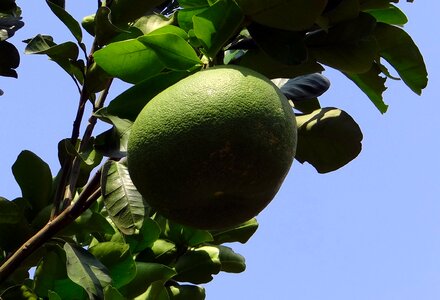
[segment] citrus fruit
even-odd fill
[[[153,98],[142,110],[133,124],[128,143],[128,169],[133,182],[148,203],[163,216],[181,224],[203,229],[215,229],[228,227],[244,222],[257,215],[273,199],[291,166],[295,154],[297,137],[295,117],[287,99],[273,83],[261,74],[243,67],[233,66],[218,66],[194,73],[171,86]]]

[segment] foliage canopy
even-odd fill
[[[258,224],[255,218],[237,226],[219,230],[204,230],[183,226],[161,216],[151,209],[133,185],[126,166],[127,141],[132,124],[144,106],[157,94],[191,74],[216,65],[238,65],[250,68],[273,80],[292,104],[298,125],[297,161],[311,163],[320,174],[335,171],[354,159],[361,152],[362,131],[349,114],[335,107],[320,107],[319,97],[330,87],[330,81],[321,74],[326,67],[338,70],[362,90],[380,112],[385,114],[387,106],[382,97],[386,80],[400,80],[415,93],[420,94],[427,84],[427,74],[423,58],[411,37],[404,31],[403,26],[408,20],[397,4],[399,0],[292,0],[288,1],[240,0],[116,0],[98,1],[96,11],[79,22],[70,15],[63,0],[46,0],[47,6],[72,34],[72,40],[57,42],[50,36],[37,34],[26,40],[25,54],[45,55],[62,68],[78,88],[79,105],[71,136],[60,141],[58,146],[60,169],[54,174],[43,160],[29,150],[21,151],[12,167],[13,174],[23,194],[12,200],[0,198],[0,298],[8,299],[205,299],[205,290],[200,284],[209,282],[219,271],[237,273],[245,271],[245,259],[223,243],[246,243],[257,230]],[[20,59],[19,51],[8,41],[23,25],[20,9],[13,0],[4,0],[0,5],[0,76],[16,77]],[[113,99],[106,99],[112,83],[118,79],[133,85]],[[86,128],[79,128],[87,105],[92,105],[93,113]],[[97,121],[109,123],[113,128],[95,135],[94,128]],[[93,43],[87,46],[82,37],[86,33],[93,36]]]

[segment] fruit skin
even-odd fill
[[[133,125],[128,143],[128,168],[134,184],[149,204],[162,215],[181,224],[203,229],[219,229],[239,224],[257,215],[273,199],[291,166],[295,154],[297,137],[295,117],[288,101],[278,88],[264,76],[249,69],[237,66],[217,66],[194,74],[180,81],[154,97],[143,109]]]

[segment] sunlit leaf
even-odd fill
[[[94,58],[96,63],[109,74],[131,83],[136,83],[159,73],[165,67],[162,61],[156,53],[157,52],[136,39],[122,41],[111,43],[104,48],[99,50],[94,53]]]
[[[179,71],[190,70],[197,66],[202,64],[195,51],[190,45],[190,44],[181,37],[177,35],[169,33],[160,34],[155,31],[147,35],[138,38],[139,41],[154,51],[157,56],[166,67],[170,69]]]
[[[177,273],[171,268],[162,264],[154,263],[136,262],[136,270],[137,270],[135,278],[129,283],[120,289],[120,291],[126,298],[132,299],[140,295],[145,292],[152,283],[158,281],[162,282],[162,285]]]
[[[295,158],[301,163],[308,162],[316,168],[319,173],[327,173],[338,169],[345,165],[356,157],[360,152],[362,147],[361,143],[363,136],[359,127],[352,117],[343,111],[335,108],[323,108],[310,114],[296,116],[298,127],[298,139],[297,150]]]
[[[104,164],[102,181],[101,183],[105,206],[111,218],[120,231],[127,235],[133,234],[141,229],[146,213],[146,205],[142,197],[137,190],[131,180],[126,165],[119,162],[110,161]]]
[[[102,242],[104,243],[99,243],[89,249],[90,253],[97,258],[100,262],[106,266],[112,279],[112,284],[115,288],[119,288],[124,285],[131,281],[135,277],[136,271],[136,266],[130,251],[130,248],[128,244],[117,243],[113,242]]]
[[[147,262],[158,263],[166,265],[172,264],[179,254],[177,252],[177,245],[168,240],[164,239],[157,239],[151,247],[146,249],[140,253],[137,257],[137,261]]]
[[[402,29],[398,27],[382,23],[378,23],[376,27],[375,34],[376,39],[379,46],[379,52],[380,56],[390,63],[398,73],[401,78],[410,89],[415,93],[420,95],[422,91],[427,85],[428,80],[426,67],[422,56],[417,46],[409,35]]]
[[[205,290],[203,287],[194,285],[189,285],[187,284],[183,285],[175,284],[173,285],[167,286],[167,290],[170,297],[174,300],[189,300],[187,299],[196,300],[204,300],[206,296],[205,294]]]
[[[193,22],[195,36],[200,40],[208,56],[213,57],[218,53],[238,30],[244,19],[243,13],[234,1],[230,0],[220,0],[210,7],[192,18]]]
[[[390,24],[399,25],[403,25],[407,23],[408,22],[408,18],[406,16],[399,8],[395,6],[390,4],[391,5],[387,8],[381,8],[379,9],[365,10],[374,17],[379,22]]]
[[[64,245],[64,249],[66,253],[66,265],[68,277],[74,282],[84,288],[91,299],[103,299],[103,289],[112,282],[108,269],[98,260],[86,250],[78,246],[72,245],[65,243]]]
[[[159,74],[144,80],[123,92],[110,102],[107,108],[108,113],[120,117],[118,118],[127,119],[133,121],[135,120],[137,116],[146,104],[155,96],[159,93],[190,74],[188,72],[176,71],[170,71],[172,72],[162,73]]]

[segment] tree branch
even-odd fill
[[[27,257],[49,240],[57,233],[66,226],[71,223],[83,213],[98,198],[101,193],[100,184],[101,170],[100,168],[94,176],[84,188],[77,201],[72,204],[68,207],[60,214],[50,221],[41,229],[27,241],[6,260],[0,267],[0,284],[6,280],[24,261]]]

